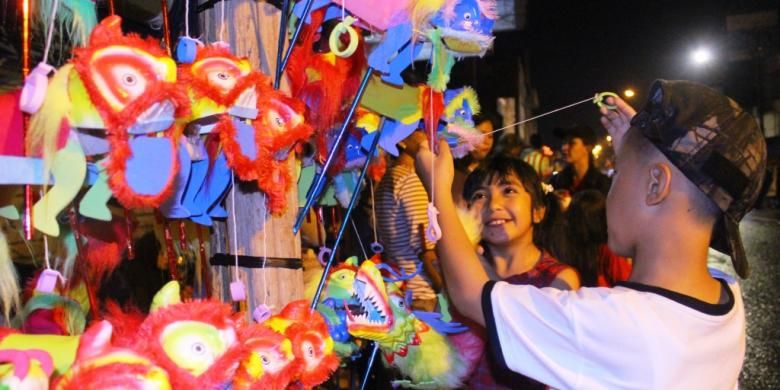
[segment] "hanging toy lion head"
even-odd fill
[[[150,314],[139,327],[133,349],[148,357],[156,364],[164,368],[169,373],[172,388],[216,388],[230,381],[237,367],[241,352],[241,347],[237,340],[235,325],[230,306],[216,301],[180,301],[178,281],[171,281],[158,292],[154,299]]]
[[[81,337],[75,361],[68,371],[56,381],[53,388],[57,390],[72,390],[88,388],[117,388],[138,390],[151,389],[169,390],[171,386],[168,375],[165,370],[154,364],[148,359],[131,350],[111,346],[112,326],[108,321],[100,321],[91,326]]]
[[[283,335],[262,324],[253,324],[242,327],[239,331],[239,338],[244,348],[240,364],[233,379],[233,389],[284,389],[293,381],[300,368],[300,364],[293,352],[293,347],[290,339]]]
[[[73,70],[69,74],[67,88],[72,107],[67,118],[71,127],[78,129],[79,138],[86,155],[108,153],[108,159],[105,164],[109,185],[115,197],[126,207],[157,207],[170,193],[173,179],[178,168],[176,139],[179,131],[175,125],[175,120],[188,114],[189,104],[185,94],[177,88],[175,63],[155,41],[141,38],[133,34],[125,35],[120,31],[121,19],[117,16],[109,16],[94,29],[87,47],[74,49]]]
[[[309,308],[309,302],[305,300],[291,302],[277,315],[268,320],[266,324],[276,331],[284,334],[292,342],[293,352],[300,365],[298,379],[304,387],[312,387],[320,384],[327,380],[339,365],[339,360],[334,349],[333,341],[329,333],[326,321],[318,312]]]

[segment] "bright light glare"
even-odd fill
[[[607,142],[611,142],[612,141],[612,137],[611,135],[607,135],[606,138]]]
[[[596,144],[592,150],[592,153],[595,158],[598,158],[602,150],[602,146],[599,144]]]
[[[698,65],[703,65],[710,62],[712,60],[713,56],[710,50],[706,48],[698,48],[691,53],[691,60],[693,64]]]
[[[631,98],[635,96],[635,92],[631,89],[626,89],[624,92],[624,96],[628,98]]]

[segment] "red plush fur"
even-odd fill
[[[243,366],[239,366],[233,380],[234,389],[249,389],[253,390],[276,389],[285,389],[294,379],[295,375],[300,369],[300,362],[296,359],[294,359],[278,373],[265,372],[258,378],[253,378],[246,370]],[[258,324],[252,324],[242,327],[239,331],[239,339],[244,349],[242,353],[242,359],[247,357],[253,352],[253,340],[263,340],[279,346],[287,337],[274,331],[266,326]]]
[[[124,45],[140,49],[158,57],[165,57],[166,53],[160,48],[158,43],[149,39],[145,40],[134,34],[123,35],[119,26],[121,19],[113,16],[98,24],[90,38],[90,43],[87,47],[74,49],[73,64],[81,79],[89,96],[107,127],[108,139],[110,147],[110,158],[106,166],[109,177],[109,184],[115,197],[127,208],[150,207],[157,207],[170,195],[178,167],[177,155],[178,139],[181,129],[175,126],[168,130],[166,135],[171,139],[174,163],[167,179],[167,184],[160,193],[153,195],[143,195],[135,193],[127,184],[125,175],[127,159],[133,156],[128,144],[128,129],[142,113],[156,103],[168,100],[172,101],[176,108],[175,117],[180,118],[189,114],[189,98],[175,84],[160,82],[150,85],[142,96],[129,104],[120,112],[113,111],[108,103],[100,93],[94,81],[89,76],[92,55],[95,51],[109,46]],[[156,75],[152,74],[147,69],[139,69],[147,80],[157,79]]]
[[[307,300],[291,301],[277,316],[296,322],[285,329],[285,335],[292,341],[294,354],[302,363],[298,379],[304,387],[308,388],[318,385],[327,380],[334,371],[338,368],[339,360],[334,350],[328,352],[321,350],[314,350],[314,356],[320,358],[319,364],[314,367],[306,367],[305,363],[308,353],[303,344],[309,343],[316,348],[330,337],[326,321],[319,312],[310,309]]]
[[[290,82],[293,96],[307,103],[306,121],[312,125],[316,131],[316,143],[319,160],[324,160],[327,153],[327,145],[326,134],[332,128],[345,116],[345,109],[352,101],[358,89],[366,63],[364,44],[361,40],[355,53],[347,58],[336,57],[333,63],[327,60],[324,54],[314,52],[312,48],[318,36],[315,32],[320,28],[325,10],[312,13],[312,23],[303,28],[301,43],[295,47],[289,60],[286,73]],[[307,71],[313,71],[319,74],[318,80],[310,81]]]
[[[128,306],[124,308],[120,307],[116,302],[110,300],[106,302],[105,312],[102,318],[111,323],[113,330],[111,344],[117,347],[129,348],[137,342],[136,334],[147,316],[136,307],[132,306]]]
[[[207,389],[218,388],[231,380],[242,352],[241,344],[237,342],[230,346],[222,356],[218,358],[210,368],[199,376],[194,376],[187,371],[181,368],[167,356],[160,343],[159,338],[166,326],[174,322],[183,320],[198,321],[210,324],[220,329],[227,329],[234,328],[234,322],[231,317],[231,306],[215,301],[207,300],[205,301],[191,301],[180,304],[174,304],[159,309],[149,315],[139,328],[136,337],[136,342],[133,349],[148,357],[158,365],[166,370],[170,377],[172,387],[176,389]]]
[[[256,161],[251,159],[242,153],[241,147],[236,139],[237,136],[236,129],[231,116],[227,114],[222,114],[214,129],[214,133],[219,135],[220,142],[224,151],[228,165],[241,180],[247,181],[256,180],[258,176]]]
[[[118,363],[111,363],[104,365],[86,365],[75,368],[70,376],[61,378],[53,383],[52,388],[59,390],[105,389],[145,390],[148,388],[141,380],[150,374],[154,366],[150,366],[142,364]]]

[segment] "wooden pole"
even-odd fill
[[[212,253],[236,253],[232,246],[234,234],[237,241],[237,254],[248,256],[241,259],[243,266],[239,267],[239,277],[245,283],[248,302],[248,313],[261,304],[266,304],[276,313],[290,301],[304,298],[303,273],[300,265],[301,253],[300,236],[293,233],[293,224],[298,209],[297,198],[297,188],[294,184],[287,194],[287,211],[279,217],[267,215],[264,202],[265,196],[249,183],[243,183],[235,190],[235,206],[228,195],[227,207],[229,214],[236,217],[236,228],[234,232],[232,221],[215,224],[211,241]],[[248,56],[255,68],[270,76],[275,75],[278,34],[280,30],[281,12],[269,4],[252,0],[232,0],[225,3],[226,17],[226,29],[224,38],[231,46],[233,53],[238,56]],[[233,277],[233,265],[211,265],[213,295],[225,301],[230,301],[229,285]],[[219,6],[203,13],[202,18],[206,39],[211,42],[218,40],[220,25]],[[287,82],[283,77],[280,90],[289,91]],[[288,163],[293,173],[296,162],[294,158],[289,158]],[[272,266],[261,268],[264,255]],[[284,262],[286,266],[276,266]]]

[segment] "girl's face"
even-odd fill
[[[540,222],[544,214],[544,207],[532,209],[532,198],[516,175],[512,174],[502,178],[495,178],[479,187],[469,200],[469,208],[478,212],[482,219],[482,239],[489,244],[498,245],[507,244],[517,240],[533,240],[533,224]]]

